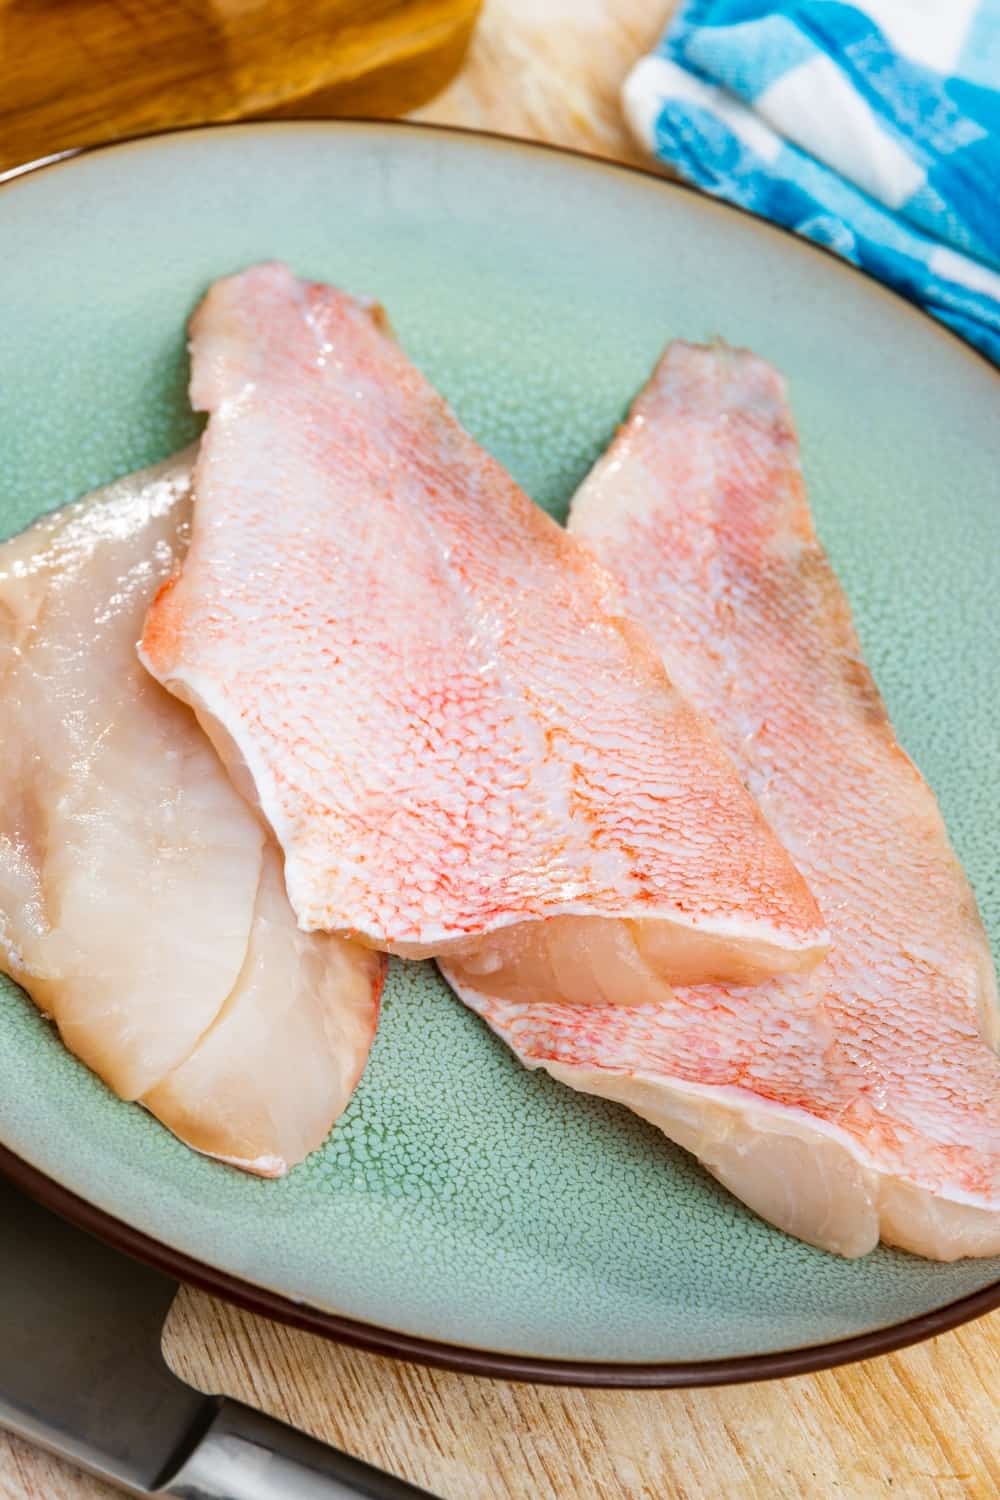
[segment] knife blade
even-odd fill
[[[161,1353],[161,1329],[179,1284],[166,1275],[112,1249],[49,1212],[0,1177],[0,1424],[134,1494],[171,1496],[178,1500],[371,1500],[433,1500],[429,1493],[340,1452],[234,1400],[196,1393],[169,1370]]]

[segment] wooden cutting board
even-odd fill
[[[396,115],[412,109],[443,88],[462,62],[481,0],[182,0],[0,0],[0,171],[54,152],[169,127],[246,117],[347,114]]]

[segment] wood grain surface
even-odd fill
[[[231,1393],[430,1489],[447,1500],[858,1500],[995,1500],[1000,1491],[1000,1313],[915,1348],[855,1366],[781,1382],[705,1391],[634,1393],[545,1389],[434,1372],[345,1349],[237,1311],[195,1292],[182,1291],[168,1320],[164,1349],[173,1368],[202,1389]],[[609,156],[636,159],[617,114],[617,92],[627,67],[661,29],[668,7],[659,0],[489,0],[458,80],[419,116],[554,141]],[[109,1500],[114,1491],[0,1434],[0,1500]]]
[[[0,0],[0,171],[61,150],[155,130],[214,120],[288,115],[396,114],[424,102],[443,87],[461,64],[481,0],[183,0]]]

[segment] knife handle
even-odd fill
[[[429,1492],[394,1477],[234,1400],[223,1399],[206,1431],[176,1472],[155,1493],[176,1500],[360,1500],[436,1500]]]

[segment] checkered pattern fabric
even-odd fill
[[[638,62],[626,82],[623,101],[633,130],[646,148],[705,190],[767,217],[839,253],[915,300],[1000,364],[1000,0],[871,0],[849,5],[830,0],[685,0],[655,53]]]

